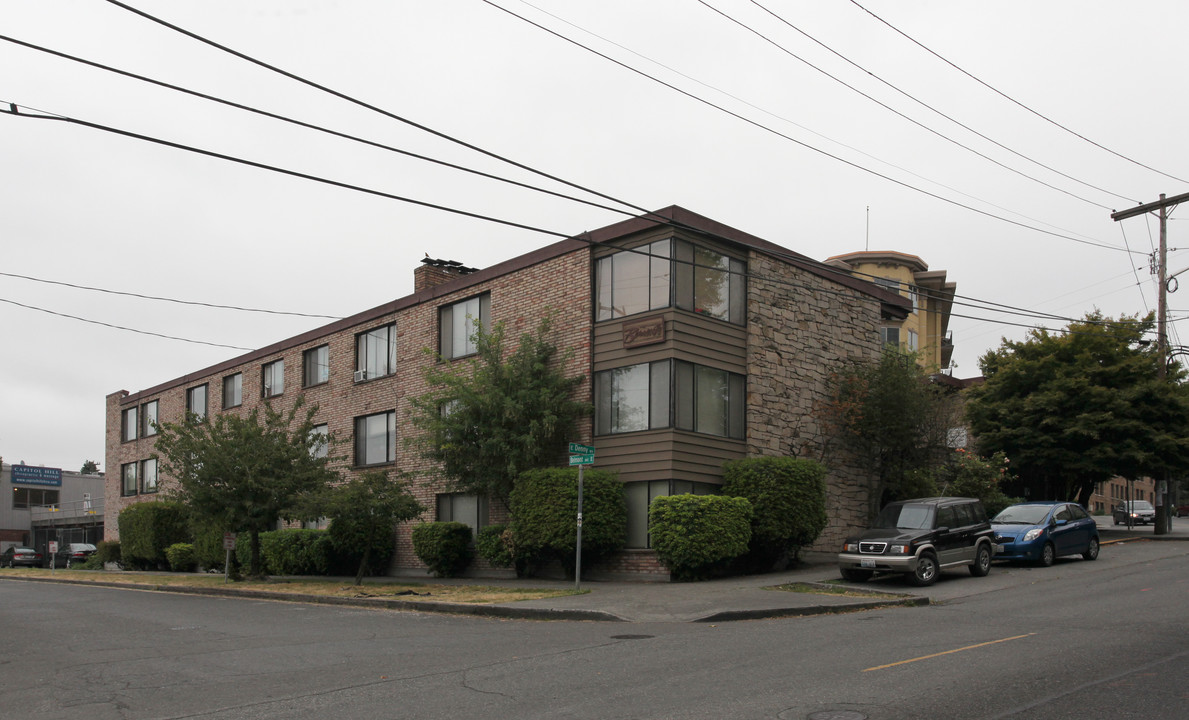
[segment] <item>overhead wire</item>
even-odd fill
[[[1100,149],[1128,162],[1182,183],[1189,183],[1189,181],[1159,170],[1104,146],[1052,119],[1001,91],[949,60],[893,25],[855,0],[849,0],[852,4],[892,30],[954,69],[1000,96],[1030,113],[1076,137]]]

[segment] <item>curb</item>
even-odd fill
[[[914,607],[930,605],[930,599],[926,597],[909,597],[901,599],[878,600],[867,602],[859,602],[843,605],[821,605],[795,608],[722,611],[694,620],[691,622],[703,623],[748,620],[850,613],[892,607]]]

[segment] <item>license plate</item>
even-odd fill
[[[861,568],[876,568],[876,561],[873,559],[864,558],[860,559]]]

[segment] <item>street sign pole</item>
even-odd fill
[[[579,465],[578,482],[577,534],[576,541],[575,591],[580,591],[582,543],[583,507],[583,485],[585,464]]]

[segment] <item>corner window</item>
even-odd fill
[[[358,382],[389,375],[395,372],[396,354],[395,324],[393,323],[356,335],[356,368],[354,379]]]
[[[141,473],[141,491],[144,493],[153,493],[157,492],[158,486],[158,461],[155,459],[149,459],[142,462]]]
[[[683,361],[675,361],[675,426],[680,429],[735,439],[743,439],[745,435],[745,376]]]
[[[475,334],[490,323],[490,294],[485,294],[480,296],[442,307],[439,311],[440,315],[440,353],[443,358],[452,359],[476,354]]]
[[[284,361],[281,359],[263,365],[262,372],[262,397],[269,398],[283,394],[284,388]]]
[[[328,456],[329,444],[329,435],[328,424],[320,424],[314,426],[311,431],[311,437],[312,443],[311,452],[311,456],[315,458],[323,458]]]
[[[142,407],[142,421],[143,425],[142,432],[142,436],[147,437],[153,436],[157,434],[156,424],[159,422],[158,416],[159,410],[159,401],[155,400],[144,404]]]
[[[596,320],[608,320],[671,306],[672,252],[672,240],[665,239],[598,259],[596,266]]]
[[[137,473],[137,463],[129,463],[121,466],[122,488],[121,493],[124,497],[138,494]]]
[[[206,384],[186,390],[186,404],[187,412],[197,416],[197,419],[202,420],[206,418],[208,410],[207,397],[207,386]]]
[[[223,378],[223,408],[229,408],[236,407],[242,405],[242,373],[237,373]]]
[[[122,441],[125,442],[136,440],[138,436],[138,407],[132,407],[124,410],[122,414]]]
[[[470,526],[472,532],[476,533],[488,524],[488,502],[486,497],[472,494],[456,493],[446,493],[436,495],[436,519],[440,522],[459,522]]]
[[[677,240],[675,246],[675,303],[678,308],[691,311],[735,324],[745,324],[746,294],[746,263],[704,247]]]
[[[395,427],[395,411],[381,413],[355,418],[355,466],[362,466],[383,464],[395,461],[396,432]]]
[[[670,361],[666,360],[613,369],[596,373],[594,387],[596,408],[595,413],[596,434],[603,435],[668,427],[670,423]]]
[[[303,351],[303,386],[308,387],[328,382],[329,377],[329,349],[327,345]]]

